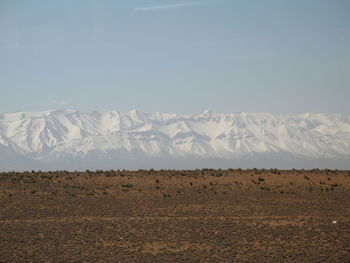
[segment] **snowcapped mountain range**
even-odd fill
[[[341,160],[350,160],[350,116],[337,114],[315,114],[307,113],[295,115],[284,115],[265,113],[237,113],[227,114],[217,113],[211,110],[207,110],[197,115],[183,115],[163,113],[147,113],[134,110],[124,113],[115,111],[101,112],[85,112],[74,110],[51,110],[40,112],[21,112],[0,114],[0,170],[12,169],[47,168],[58,166],[84,169],[84,165],[93,164],[97,167],[102,168],[106,167],[120,168],[120,160],[128,160],[136,163],[145,160],[152,160],[160,162],[167,160],[204,160],[203,166],[206,160],[253,160],[268,156],[273,159],[282,156],[288,159]]]

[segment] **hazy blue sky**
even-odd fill
[[[216,109],[220,112],[258,111],[281,113],[312,112],[334,112],[350,114],[350,0],[194,0],[190,1],[176,0],[108,0],[0,0],[0,112],[33,111],[57,108],[75,108],[83,110],[115,110],[126,111],[134,108],[145,111],[196,113],[208,108]]]

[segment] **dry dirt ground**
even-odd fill
[[[0,262],[350,262],[350,172],[325,170],[300,171],[254,170],[215,170],[206,169],[190,171],[125,171],[67,172],[63,171],[46,173],[33,172],[25,173],[0,173]]]

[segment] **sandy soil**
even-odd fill
[[[100,171],[94,172],[6,173],[0,174],[0,262],[350,262],[350,172],[325,170],[300,171],[256,170],[205,170],[190,171]]]

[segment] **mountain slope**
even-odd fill
[[[5,156],[13,155],[30,160],[63,160],[71,158],[78,160],[88,159],[97,160],[120,158],[139,160],[143,158],[187,158],[244,159],[268,155],[283,155],[298,158],[350,159],[350,116],[335,114],[317,114],[281,115],[265,113],[244,113],[222,114],[211,111],[205,111],[198,115],[193,116],[161,113],[146,113],[133,110],[125,113],[115,111],[103,112],[83,112],[75,110],[53,110],[41,112],[23,112],[0,114],[0,155]]]

